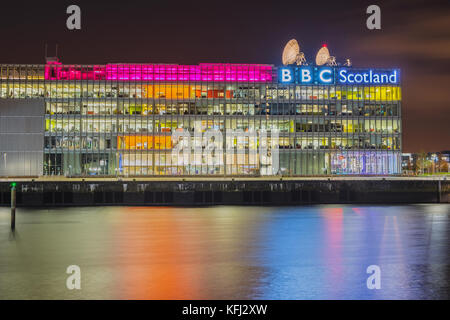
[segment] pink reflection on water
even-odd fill
[[[343,272],[344,272],[342,263],[343,255],[342,249],[343,243],[343,208],[324,208],[322,211],[322,215],[325,219],[325,226],[324,230],[325,234],[325,239],[324,258],[329,271],[327,274],[327,283],[332,284],[337,288],[339,287],[343,277]]]
[[[351,209],[353,210],[352,211],[356,213],[356,214],[360,216],[364,216],[364,214],[361,209],[362,208],[355,207]]]

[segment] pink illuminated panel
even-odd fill
[[[50,62],[45,67],[45,79],[48,80],[105,80],[105,66],[98,65],[90,66],[77,66],[63,65],[59,62]]]
[[[263,65],[248,65],[226,64],[201,64],[197,66],[195,65],[106,65],[106,78],[109,80],[129,80],[162,81],[212,81],[221,82],[225,81],[236,82],[267,82],[272,81],[272,67]]]
[[[101,66],[97,65],[85,67],[77,66],[64,66],[59,63],[50,63],[46,65],[45,74],[45,79],[52,80],[107,80],[130,81],[198,81],[221,82],[272,82],[272,67],[269,65],[245,64],[215,64],[207,63],[196,65],[179,65],[157,64],[150,65],[128,64],[109,64],[105,66]]]

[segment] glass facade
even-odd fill
[[[158,65],[113,64],[103,65],[63,65],[55,62],[44,65],[0,65],[0,99],[40,99],[45,106],[43,175],[87,176],[180,176],[187,175],[244,176],[276,175],[291,176],[359,174],[401,174],[401,89],[399,85],[349,84],[283,84],[278,81],[278,69],[272,65],[242,64]],[[278,150],[276,171],[266,169],[274,165],[263,161],[260,152],[262,144],[261,131],[268,133],[267,143]],[[173,151],[181,149],[181,144],[190,146],[188,156]],[[208,161],[212,155],[216,161]],[[258,134],[254,138],[249,132]]]

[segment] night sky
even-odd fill
[[[313,62],[317,51],[325,42],[339,63],[349,56],[355,67],[398,67],[402,69],[403,103],[403,152],[450,150],[450,1],[418,1],[414,0],[390,1],[280,1],[220,1],[214,0],[204,1],[98,1],[70,1],[60,0],[56,1],[10,1],[1,4],[0,35],[1,40],[0,63],[44,63],[44,44],[49,43],[49,55],[54,55],[54,44],[59,43],[59,59],[66,64],[86,64],[118,62],[195,64],[203,62],[262,63],[281,65],[281,53],[286,42],[293,38],[298,40],[308,61]],[[82,13],[81,31],[71,31],[66,28],[66,7],[72,4],[80,5]],[[366,25],[366,7],[374,3],[381,7],[381,30],[367,30]]]

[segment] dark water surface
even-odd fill
[[[9,208],[0,208],[0,299],[281,299],[448,299],[450,295],[450,205],[446,204],[400,206],[365,206],[335,205],[300,207],[212,207],[208,208],[124,207],[69,208],[44,210],[18,208],[16,233],[10,231]],[[66,285],[66,267],[77,264],[81,269],[81,290],[67,290]],[[368,265],[378,265],[381,269],[381,290],[368,290],[366,284]]]

